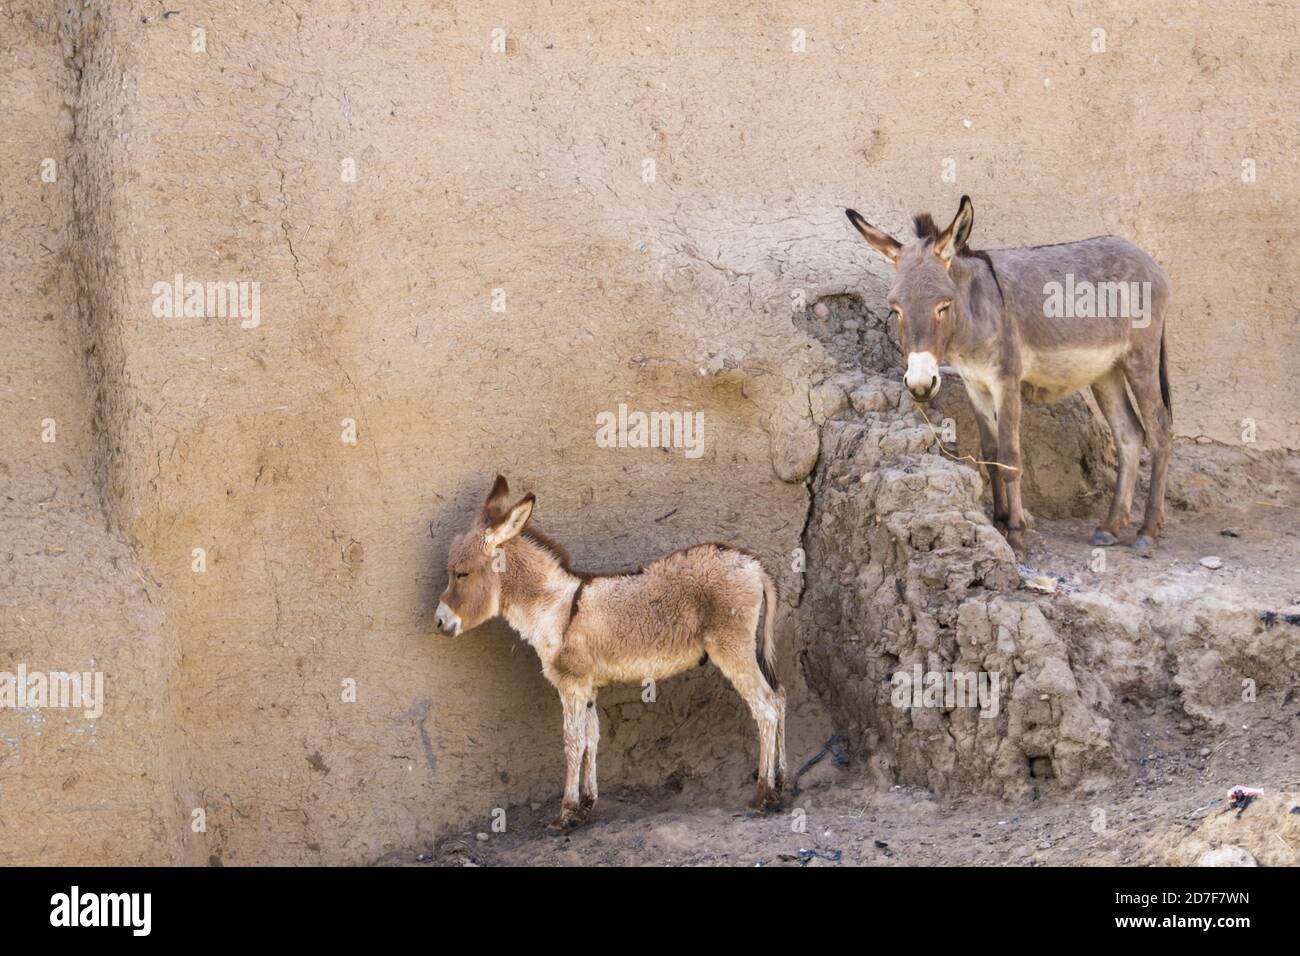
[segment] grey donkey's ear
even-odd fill
[[[945,264],[950,263],[953,257],[965,247],[973,226],[973,205],[968,195],[962,195],[958,211],[949,227],[936,240],[934,249],[935,253]]]
[[[533,494],[529,493],[500,519],[489,526],[483,536],[484,544],[489,548],[495,548],[519,534],[524,528],[531,515],[535,499]]]
[[[845,210],[847,218],[870,245],[892,262],[896,263],[902,250],[902,245],[890,236],[870,225],[856,210],[850,208]]]

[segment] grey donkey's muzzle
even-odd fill
[[[912,352],[907,355],[908,365],[904,377],[904,384],[915,401],[922,402],[930,401],[938,392],[941,384],[938,364],[931,352]]]

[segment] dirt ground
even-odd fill
[[[1063,587],[1084,587],[1138,597],[1156,586],[1173,584],[1196,589],[1212,584],[1234,587],[1258,598],[1260,612],[1275,611],[1300,603],[1300,505],[1243,504],[1239,507],[1224,507],[1209,513],[1174,515],[1165,529],[1157,549],[1145,557],[1131,547],[1135,528],[1122,535],[1120,544],[1105,550],[1106,570],[1091,571],[1093,549],[1089,541],[1098,521],[1083,519],[1039,520],[1027,538],[1026,565],[1036,571],[1054,576]],[[1199,562],[1217,557],[1222,566],[1212,569]]]
[[[1043,792],[1024,804],[977,797],[944,799],[918,787],[877,786],[859,760],[835,766],[833,750],[803,773],[799,795],[787,795],[782,807],[763,816],[747,810],[748,791],[738,789],[729,799],[674,780],[656,789],[609,788],[587,826],[560,834],[547,826],[558,812],[558,800],[508,808],[504,833],[489,825],[444,839],[432,855],[415,850],[385,862],[443,866],[568,865],[818,866],[1163,865],[1161,850],[1211,815],[1225,812],[1228,790],[1237,785],[1262,787],[1266,793],[1300,790],[1300,700],[1290,697],[1253,722],[1216,728],[1160,712],[1136,719],[1126,730],[1133,772],[1110,786],[1082,796]],[[1174,516],[1159,550],[1144,558],[1122,544],[1107,551],[1108,571],[1090,570],[1092,522],[1080,520],[1037,521],[1022,573],[1051,573],[1063,588],[1102,589],[1125,596],[1162,586],[1203,587],[1211,582],[1230,584],[1258,597],[1261,613],[1300,603],[1300,542],[1293,513],[1289,524],[1273,506],[1248,504],[1218,514]],[[1198,562],[1206,556],[1219,556],[1223,567],[1213,571]],[[792,754],[792,767],[800,766],[815,754]],[[1273,626],[1293,629],[1300,642],[1300,625],[1280,620]],[[1300,865],[1300,846],[1272,836],[1294,852]]]
[[[468,831],[442,841],[431,858],[412,854],[395,862],[452,866],[623,865],[764,866],[820,866],[1161,865],[1164,861],[1148,846],[1154,834],[1189,832],[1208,814],[1223,811],[1228,789],[1245,781],[1293,790],[1300,786],[1300,758],[1291,742],[1300,728],[1300,706],[1287,718],[1220,734],[1186,735],[1166,727],[1145,734],[1150,751],[1130,780],[1087,799],[1044,798],[1021,806],[974,798],[943,800],[920,788],[897,787],[881,790],[854,780],[853,767],[835,772],[835,777],[786,800],[781,809],[760,816],[743,809],[747,793],[737,792],[732,803],[702,802],[694,795],[619,789],[604,794],[591,821],[580,829],[560,833],[546,826],[558,810],[558,800],[508,810],[506,832]]]

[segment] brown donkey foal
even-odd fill
[[[785,695],[775,676],[773,632],[777,601],[776,585],[753,554],[721,544],[702,544],[674,552],[632,572],[595,575],[572,571],[564,550],[528,525],[535,499],[530,493],[512,505],[506,480],[498,475],[485,503],[467,531],[454,538],[448,554],[448,582],[435,614],[438,629],[454,637],[500,615],[538,652],[544,675],[558,691],[562,704],[566,776],[559,827],[581,823],[597,800],[596,758],[599,735],[596,694],[603,685],[664,679],[712,659],[747,703],[759,729],[758,810],[776,803],[785,780]]]
[[[995,522],[1017,554],[1023,552],[1026,521],[1021,499],[1020,415],[1022,394],[1033,401],[1056,401],[1089,385],[1112,433],[1118,458],[1116,488],[1108,516],[1091,541],[1096,546],[1112,546],[1128,523],[1143,441],[1153,450],[1145,517],[1134,546],[1144,551],[1152,546],[1164,522],[1164,496],[1171,445],[1172,420],[1163,325],[1172,287],[1157,262],[1132,243],[1115,235],[1037,247],[973,251],[966,244],[973,226],[973,206],[964,195],[953,222],[941,233],[929,215],[915,217],[916,240],[905,245],[867,223],[854,209],[845,210],[848,218],[870,245],[892,262],[897,272],[888,299],[907,363],[904,384],[917,403],[928,402],[940,389],[940,365],[947,362],[960,373],[980,427],[982,457],[987,461]]]

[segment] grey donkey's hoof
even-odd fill
[[[1143,534],[1138,536],[1135,541],[1133,547],[1136,553],[1144,557],[1150,557],[1155,547],[1155,542],[1152,537]]]
[[[1118,539],[1115,535],[1103,530],[1098,530],[1093,536],[1090,543],[1094,547],[1109,547],[1118,543]]]

